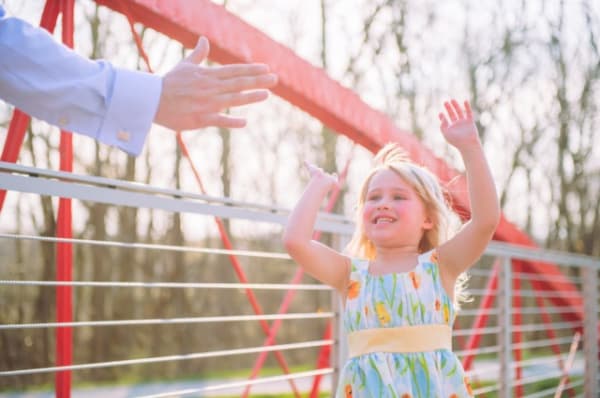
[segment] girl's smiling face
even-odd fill
[[[376,247],[387,248],[394,248],[406,246],[413,246],[418,249],[423,231],[431,228],[432,224],[427,215],[422,201],[413,188],[395,172],[389,169],[383,169],[375,174],[370,180],[365,199],[362,217],[365,235]]]

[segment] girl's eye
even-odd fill
[[[380,199],[380,196],[378,195],[372,195],[367,198],[368,201],[375,201]]]
[[[403,200],[406,199],[402,196],[394,196],[393,199],[396,200]]]

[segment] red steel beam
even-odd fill
[[[140,55],[143,59],[149,72],[154,73],[140,36],[135,29],[134,25],[135,21],[126,3],[122,3],[121,8],[122,12],[128,20],[131,31]],[[177,132],[177,142],[185,158],[187,158],[201,192],[206,194],[205,188],[199,173],[195,164],[187,149],[180,132]],[[214,220],[218,228],[224,248],[231,250],[233,248],[227,232],[221,219],[215,216]],[[231,264],[241,282],[247,283],[247,278],[236,256],[234,255],[229,255]],[[248,299],[256,314],[259,315],[263,314],[262,310],[254,294],[252,289],[246,289],[246,294]],[[285,374],[289,374],[290,372],[284,357],[280,351],[273,351],[276,358]],[[292,378],[289,382],[295,397],[301,397],[293,379]],[[268,324],[263,319],[260,323],[267,335],[268,333]]]
[[[469,351],[470,351],[479,346],[482,337],[482,333],[478,331],[486,325],[489,317],[488,312],[493,306],[494,301],[496,297],[496,292],[498,284],[499,271],[502,265],[498,258],[494,263],[492,268],[492,272],[487,282],[485,289],[485,293],[481,301],[478,314],[471,328],[474,332],[470,335],[468,340],[463,349]],[[466,371],[470,370],[472,365],[475,354],[471,352],[468,352],[464,357],[462,363],[464,370]]]
[[[54,32],[59,12],[63,13],[62,32],[63,42],[69,47],[73,48],[73,0],[47,0],[40,21],[40,27],[50,32]],[[13,114],[0,160],[16,163],[30,119],[28,115],[17,109]],[[55,354],[57,366],[67,366],[72,364],[72,327],[57,327],[55,337]],[[72,245],[68,243],[58,243],[56,254],[56,281],[70,282],[72,278]],[[55,302],[57,322],[72,322],[72,286],[57,286]],[[60,198],[57,219],[57,225],[56,236],[63,238],[72,238],[72,232],[71,199]],[[60,142],[60,170],[72,172],[72,134],[62,131]],[[69,398],[71,390],[71,371],[58,371],[55,375],[55,394],[57,398]],[[1,212],[6,194],[6,190],[0,190],[0,210]]]
[[[338,179],[339,183],[334,187],[330,195],[326,206],[323,212],[330,213],[335,205],[341,191],[341,187],[344,183],[347,177],[348,171],[353,157],[349,156],[344,167]],[[278,319],[272,324],[266,339],[262,345],[266,347],[274,344],[274,339],[282,323],[282,319]],[[297,291],[291,288],[286,294],[278,310],[277,314],[282,314],[286,313]],[[266,359],[267,350],[258,356],[250,376],[250,380],[255,379],[259,373]],[[304,269],[298,266],[296,272],[290,283],[291,285],[299,284],[304,274]],[[330,346],[322,346],[319,353],[319,358],[326,355],[327,359],[330,351]],[[313,390],[318,390],[321,378],[315,375]],[[252,385],[247,385],[241,398],[245,398],[249,396]],[[322,231],[314,231],[312,239],[317,241],[321,238]],[[325,335],[327,335],[327,330],[331,327],[328,325],[326,329]],[[324,336],[323,340],[329,339]],[[352,147],[351,153],[354,151]],[[328,324],[332,322],[328,320]]]
[[[2,153],[0,156],[0,161],[15,163],[17,159],[28,127],[31,119],[30,116],[20,110],[15,108],[8,130]],[[6,197],[7,191],[3,189],[0,192],[0,212],[2,211],[3,205]]]
[[[179,146],[184,156],[188,159],[201,193],[206,194],[205,188],[199,173],[179,132],[178,131],[177,136]],[[222,219],[218,217],[213,218],[217,226],[221,240],[225,249],[230,250],[234,249],[233,245],[230,240]],[[245,283],[249,282],[238,258],[233,254],[228,254],[230,262],[240,282]],[[264,313],[252,289],[246,287],[245,292],[250,303],[254,311],[257,315],[263,315]],[[290,374],[289,368],[281,351],[273,351],[274,355],[285,374]],[[294,379],[289,379],[288,382],[295,397],[299,398],[301,396]],[[272,335],[269,326],[266,320],[260,320],[259,324],[267,336]]]
[[[135,20],[180,42],[186,47],[193,48],[199,35],[205,35],[211,43],[211,52],[209,56],[212,60],[222,64],[241,62],[264,62],[279,76],[279,83],[273,92],[319,120],[333,131],[346,136],[355,142],[374,152],[390,141],[397,142],[405,148],[413,160],[428,167],[444,184],[456,178],[449,188],[454,208],[462,217],[469,217],[469,203],[465,178],[438,158],[411,133],[397,128],[389,117],[365,104],[357,94],[330,78],[322,68],[315,67],[295,54],[292,50],[277,42],[224,8],[207,0],[197,0],[193,2],[184,0],[160,1],[152,0],[95,0],[101,4],[122,13],[124,3]],[[554,276],[541,282],[542,288],[546,290],[577,292],[576,287],[569,283],[556,265],[534,261],[523,263],[523,271]],[[494,236],[496,240],[508,242],[530,247],[537,247],[533,240],[502,216],[500,223]],[[576,305],[580,301],[568,294],[551,299],[555,305]],[[576,316],[580,320],[584,317],[580,311]]]
[[[555,341],[557,340],[557,336],[552,326],[553,322],[551,316],[545,308],[544,298],[536,295],[535,300],[539,309],[539,312],[545,325],[546,335],[551,341],[551,348],[556,356],[558,368],[562,370],[566,368],[565,363],[562,358],[562,353],[559,344]],[[571,387],[567,390],[570,398],[575,396],[575,391],[573,387]],[[569,376],[567,372],[563,377],[565,383],[569,383]],[[533,283],[530,284],[534,287]],[[579,332],[575,332],[576,334]]]
[[[72,271],[73,251],[71,243],[59,242],[57,246],[56,257],[56,281],[72,282]],[[72,327],[58,327],[56,331],[56,366],[68,366],[72,364]],[[60,7],[62,14],[62,42],[70,48],[74,47],[74,0],[48,0],[48,2],[60,3]],[[73,322],[72,286],[56,286],[56,300],[57,322]],[[60,238],[72,239],[72,202],[70,198],[60,198],[57,216],[57,228],[56,235]],[[59,147],[60,157],[60,171],[72,172],[73,166],[73,156],[72,133],[61,130]],[[55,374],[55,393],[57,398],[71,398],[71,370],[60,371]]]
[[[516,363],[515,370],[515,380],[517,384],[514,388],[514,393],[517,398],[520,398],[524,396],[524,388],[522,383],[521,385],[523,369],[521,365],[522,357],[522,351],[519,346],[523,340],[523,332],[518,329],[522,324],[522,316],[521,311],[517,311],[512,314],[512,325],[516,327],[513,333],[512,344],[517,347],[513,349],[514,359]],[[513,308],[522,309],[521,284],[521,279],[515,276],[512,281],[513,297],[512,296]],[[517,262],[513,260],[512,264],[514,272],[518,273],[522,272],[523,262]]]
[[[317,366],[316,364],[318,370],[328,367],[330,362],[331,346],[325,346],[320,350],[317,361]],[[323,375],[318,375],[314,377],[314,378],[309,398],[318,398],[320,389],[320,384],[323,378]],[[323,339],[326,340],[333,338],[333,324],[330,320],[327,324]]]

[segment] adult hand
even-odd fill
[[[268,65],[262,64],[234,64],[211,67],[199,65],[209,54],[209,43],[205,37],[201,37],[192,53],[185,58],[163,77],[163,84],[161,96],[154,122],[177,131],[200,128],[210,126],[230,128],[243,127],[246,123],[246,119],[233,117],[220,113],[227,108],[244,105],[265,100],[268,96],[268,88],[273,87],[277,82],[277,76],[269,71]]]

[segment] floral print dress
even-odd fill
[[[418,263],[412,271],[404,273],[394,273],[376,276],[369,273],[368,260],[352,259],[350,282],[344,311],[344,329],[348,332],[372,328],[381,328],[435,324],[454,324],[455,312],[452,302],[442,286],[435,250],[419,255]],[[342,369],[336,395],[337,398],[392,398],[456,398],[473,397],[472,391],[461,364],[455,354],[448,350],[438,350],[429,352],[403,353],[376,352],[350,358]]]

